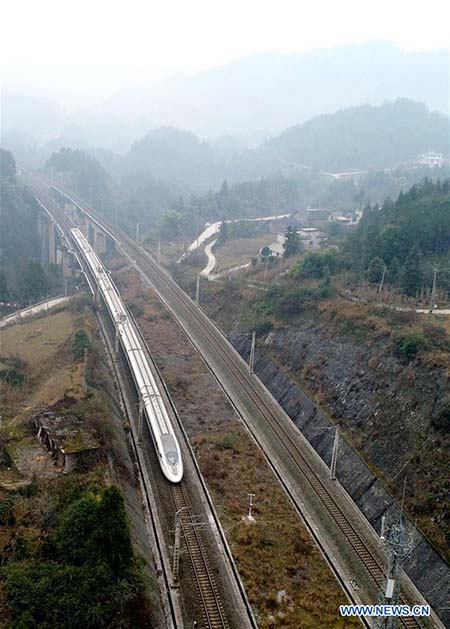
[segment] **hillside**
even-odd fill
[[[294,173],[301,181],[302,189],[315,169],[329,171],[355,169],[373,170],[397,167],[405,163],[410,168],[417,156],[431,149],[448,156],[450,135],[449,118],[443,114],[429,111],[424,104],[402,98],[376,107],[368,105],[343,109],[331,114],[321,115],[288,129],[255,149],[244,149],[231,139],[215,142],[203,140],[190,131],[169,127],[152,130],[133,144],[128,152],[114,158],[111,153],[99,152],[98,157],[112,174],[134,188],[145,185],[149,179],[174,183],[185,193],[219,187],[225,179],[232,181],[250,181],[283,173],[287,175]],[[312,185],[317,190],[317,181]]]
[[[449,309],[450,269],[449,263],[450,223],[449,181],[432,184],[428,179],[393,201],[368,208],[357,232],[349,240],[341,239],[340,248],[304,253],[279,261],[257,261],[225,282],[203,282],[202,306],[223,329],[244,358],[248,361],[251,331],[257,331],[255,371],[326,463],[330,462],[335,425],[341,428],[337,477],[378,532],[382,516],[397,513],[393,500],[400,501],[406,481],[405,512],[434,546],[434,550],[417,532],[414,549],[407,561],[407,569],[448,623],[450,619],[445,603],[449,594],[447,576],[436,589],[434,574],[449,575],[449,568],[442,559],[450,560],[450,516],[448,508],[450,440],[450,408],[449,385],[450,331],[448,316],[428,313],[433,276],[431,265],[439,264],[437,307]],[[177,279],[192,295],[196,270],[186,271]],[[386,257],[388,267],[383,290],[378,290],[384,267],[373,264],[373,255]],[[425,310],[416,312],[418,301]]]
[[[450,290],[450,266],[449,262],[450,242],[450,180],[433,184],[430,180],[424,180],[420,185],[414,186],[405,194],[401,193],[395,202],[387,199],[381,208],[367,206],[356,233],[348,239],[344,246],[346,262],[355,273],[365,273],[369,280],[375,282],[380,281],[383,268],[386,264],[386,283],[399,287],[408,295],[413,297],[426,286],[431,287],[433,274],[432,267],[439,268],[439,285]]]
[[[43,269],[40,263],[40,245],[37,227],[39,208],[31,193],[17,184],[15,162],[11,153],[0,149],[0,188],[1,210],[0,245],[0,302],[10,302],[26,303],[30,300],[35,301],[47,294],[60,289],[60,278],[54,269],[49,268]]]
[[[293,53],[261,52],[203,72],[167,78],[157,83],[149,83],[144,75],[141,85],[115,93],[98,107],[70,113],[63,110],[58,103],[29,94],[5,93],[3,103],[7,124],[5,131],[11,142],[11,149],[17,151],[22,142],[43,144],[62,135],[93,146],[125,150],[148,131],[165,125],[189,129],[202,136],[212,137],[232,133],[253,146],[272,134],[321,114],[366,103],[378,106],[386,100],[404,97],[423,102],[431,109],[447,113],[449,106],[449,59],[447,50],[427,52],[407,52],[388,42],[370,42]]]
[[[333,114],[320,115],[302,124],[289,128],[263,146],[260,153],[270,156],[274,159],[282,160],[303,166],[334,171],[338,170],[391,168],[415,159],[418,155],[430,149],[448,155],[450,131],[448,116],[438,113],[429,111],[424,104],[401,98],[378,107],[367,105],[340,110]]]

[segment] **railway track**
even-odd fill
[[[170,484],[170,490],[176,514],[181,526],[182,540],[189,556],[192,576],[196,584],[203,614],[203,625],[198,625],[199,629],[226,629],[230,628],[222,603],[217,584],[208,559],[207,553],[189,498],[184,482],[177,484]],[[41,197],[41,202],[53,202],[53,208],[58,214],[58,222],[66,234],[70,234],[70,229],[74,226],[63,211],[59,208],[49,196],[44,193]],[[148,353],[148,347],[137,325],[134,316],[130,312],[130,316],[136,328],[137,332]],[[170,590],[168,575],[164,571],[164,576],[167,590]],[[138,466],[142,476],[142,462],[138,459]],[[133,436],[133,443],[136,454],[138,449]],[[172,621],[176,618],[172,607]],[[106,339],[106,331],[102,329],[103,334]],[[107,343],[108,351],[110,352],[109,344]],[[162,383],[168,395],[164,382]],[[158,375],[159,371],[155,365]],[[110,359],[114,360],[111,354]]]
[[[194,514],[185,485],[184,479],[180,484],[169,486],[175,510],[178,515],[183,534],[183,538],[189,555],[192,575],[197,585],[199,596],[202,601],[204,625],[206,629],[229,629],[229,624],[220,597],[215,578],[212,572],[199,528],[199,523]],[[179,428],[195,469],[203,487],[203,482],[200,471],[197,465],[186,434],[177,414],[169,392],[156,363],[153,363],[154,368],[161,380],[168,402],[172,407]],[[233,572],[245,605],[251,625],[256,628],[256,623],[254,623],[251,609],[242,586],[236,568]],[[135,325],[141,341],[151,359],[151,354],[146,341],[139,327],[133,314],[129,310],[129,315]],[[227,545],[225,536],[222,532],[208,495],[207,499],[224,547]],[[232,559],[230,551],[228,558]]]
[[[76,200],[82,210],[94,216],[99,223],[103,223],[115,237],[124,253],[134,262],[139,258],[139,266],[162,300],[171,311],[175,310],[169,305],[167,295],[179,307],[191,325],[207,342],[226,367],[240,383],[251,401],[258,406],[271,432],[273,441],[279,445],[296,467],[319,499],[329,515],[342,532],[351,548],[354,556],[361,562],[366,572],[379,589],[381,589],[384,570],[374,552],[365,541],[351,521],[345,511],[338,503],[314,469],[306,459],[291,435],[269,406],[260,391],[261,387],[249,373],[244,362],[236,357],[233,349],[223,342],[224,337],[220,331],[160,267],[156,263],[149,254],[139,247],[132,239],[100,217],[86,203]],[[272,466],[284,488],[290,497],[299,513],[302,515],[302,507],[279,472]],[[419,619],[412,617],[398,618],[402,626],[409,628],[420,628],[425,626]],[[247,426],[257,442],[261,444],[258,436],[250,425],[246,422]],[[352,594],[340,579],[342,585],[352,601]],[[401,603],[407,603],[402,594]],[[176,318],[181,325],[180,318],[174,313]]]
[[[166,290],[170,291],[172,297],[190,313],[190,319],[214,350],[222,359],[245,388],[246,392],[263,413],[272,430],[272,439],[278,441],[285,449],[326,509],[329,514],[344,534],[354,553],[362,563],[375,584],[381,588],[383,583],[384,571],[370,547],[363,539],[353,524],[306,459],[292,437],[274,414],[264,399],[259,393],[254,377],[250,374],[245,366],[235,360],[218,340],[216,335],[211,330],[209,325],[203,325],[198,309],[188,297],[179,293],[152,260],[140,258],[140,265],[148,267],[154,279],[154,273],[159,271],[158,276],[164,283]],[[405,628],[422,628],[423,624],[416,617],[403,617],[398,620]],[[297,503],[285,483],[281,480],[296,504]],[[401,604],[407,604],[407,600],[401,595]],[[257,435],[252,431],[253,436],[258,439]],[[297,507],[301,513],[301,507],[297,504]],[[282,440],[280,434],[284,435]],[[136,247],[132,240],[132,245]]]
[[[192,574],[197,586],[199,595],[201,599],[205,627],[209,629],[229,629],[229,625],[224,611],[220,597],[199,530],[199,523],[193,514],[188,495],[183,482],[179,484],[171,486],[171,492],[177,519],[180,524],[182,537],[189,555]]]

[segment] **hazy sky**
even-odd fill
[[[286,52],[371,40],[389,40],[406,49],[435,49],[449,46],[449,0],[307,0],[117,0],[13,0],[3,2],[0,14],[2,26],[0,36],[0,70],[4,84],[12,88],[30,85],[44,93],[63,95],[66,102],[75,105],[89,93],[94,97],[99,97],[126,86],[148,82],[170,74],[191,73],[230,61],[255,52],[271,50]]]

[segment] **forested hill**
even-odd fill
[[[386,280],[390,283],[399,285],[407,294],[414,296],[425,284],[429,286],[432,275],[432,267],[437,266],[440,270],[440,285],[450,286],[450,180],[434,182],[426,179],[419,185],[414,186],[405,194],[401,193],[396,201],[386,200],[381,208],[376,205],[366,207],[356,233],[349,237],[346,248],[351,268],[365,271],[373,281],[377,281],[386,264],[387,269]]]
[[[410,167],[420,154],[432,150],[448,156],[450,133],[449,118],[443,114],[429,111],[424,104],[405,99],[399,99],[377,107],[366,105],[339,110],[335,113],[317,116],[302,124],[287,129],[277,136],[254,149],[245,149],[237,143],[229,142],[228,150],[224,151],[220,142],[204,141],[191,132],[169,127],[152,130],[132,146],[128,152],[111,160],[103,160],[105,155],[98,155],[110,173],[135,188],[142,186],[150,179],[174,183],[188,191],[206,191],[209,187],[218,188],[225,179],[234,182],[255,180],[281,173],[286,174],[303,170],[345,171],[354,169],[371,171],[394,168],[404,165]]]
[[[340,110],[334,114],[320,115],[302,124],[289,128],[265,144],[258,152],[276,159],[314,168],[329,170],[368,169],[389,168],[414,159],[420,154],[429,150],[441,152],[448,156],[450,131],[449,118],[443,114],[429,111],[424,104],[405,99],[398,99],[378,107],[367,105]]]
[[[15,162],[10,152],[0,149],[0,195],[1,199],[0,234],[0,302],[11,301],[26,303],[30,300],[35,301],[44,295],[48,291],[52,291],[54,278],[44,272],[39,261],[39,240],[37,227],[38,207],[37,203],[28,191],[23,189],[17,184]]]

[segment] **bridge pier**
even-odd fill
[[[107,238],[104,232],[94,228],[94,249],[98,255],[104,255],[107,251]]]
[[[41,244],[41,263],[46,264],[58,264],[57,254],[57,250],[60,243],[60,236],[55,224],[45,213],[40,213],[38,221],[38,229],[40,234]]]
[[[74,258],[72,254],[63,246],[59,246],[57,250],[57,262],[58,266],[62,269],[63,278],[67,278],[73,276],[74,266]]]

